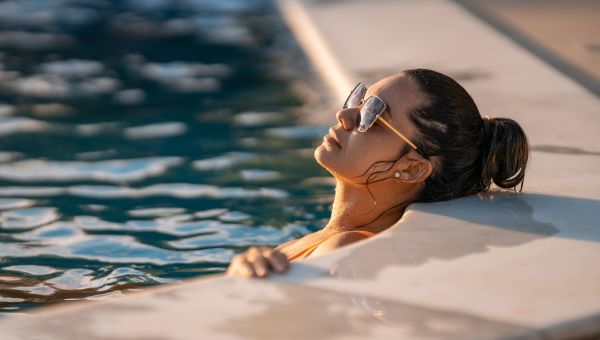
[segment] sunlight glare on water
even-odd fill
[[[234,255],[253,245],[276,245],[320,229],[328,216],[333,192],[331,177],[314,162],[312,154],[328,127],[303,125],[297,118],[316,104],[294,89],[300,82],[308,89],[314,84],[305,61],[269,0],[202,1],[57,1],[17,0],[0,2],[0,312],[15,312],[64,300],[101,299],[149,285],[177,282],[187,278],[223,272]]]

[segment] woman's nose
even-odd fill
[[[356,120],[358,113],[358,109],[356,108],[346,108],[344,109],[338,110],[336,114],[336,118],[341,125],[343,129],[348,131],[353,130],[356,125]]]

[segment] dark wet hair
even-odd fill
[[[434,170],[425,181],[425,185],[414,201],[421,202],[429,202],[446,200],[477,193],[488,190],[493,183],[499,187],[521,191],[529,155],[529,150],[527,138],[523,130],[517,122],[508,118],[482,118],[474,101],[463,87],[447,75],[428,69],[411,69],[403,72],[415,81],[424,97],[424,103],[410,112],[409,117],[415,128],[413,140],[420,153],[432,161]]]

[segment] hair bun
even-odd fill
[[[521,126],[514,120],[507,118],[494,118],[487,116],[483,116],[483,141],[482,185],[487,191],[492,182],[503,188],[514,188],[520,184],[522,189],[526,166],[529,156],[529,150],[527,138]]]

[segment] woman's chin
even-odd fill
[[[334,151],[335,151],[333,147],[324,143],[316,148],[314,152],[314,157],[318,164],[319,164],[326,169],[331,172],[330,168],[332,167],[335,155]]]
[[[325,143],[317,146],[314,152],[314,157],[318,164],[331,174],[332,176],[336,178],[336,181],[342,181],[346,182],[347,175],[345,175],[345,168],[341,162],[344,161],[340,157],[342,154],[335,151],[340,150],[333,147],[333,148]]]
[[[335,155],[323,145],[319,145],[315,150],[314,155],[316,162],[321,166],[333,176],[336,180],[336,187],[338,182],[344,178],[343,175],[340,174],[335,170],[339,168],[336,164],[334,159]]]

